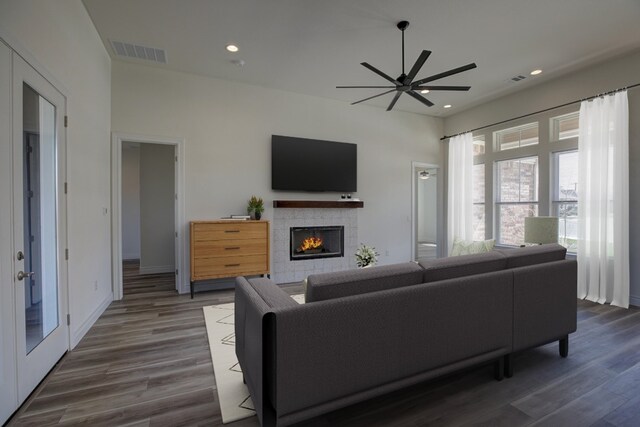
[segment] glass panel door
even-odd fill
[[[56,225],[57,212],[56,205],[56,171],[55,106],[40,95],[27,84],[23,82],[23,194],[24,262],[25,273],[24,282],[25,303],[24,312],[25,318],[26,352],[29,353],[59,325],[58,316],[58,291]]]
[[[13,214],[14,267],[15,333],[18,396],[20,403],[29,395],[69,347],[69,328],[66,320],[67,302],[66,266],[64,256],[66,244],[64,178],[65,169],[64,96],[20,57],[14,53],[13,61]]]

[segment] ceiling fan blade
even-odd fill
[[[388,107],[386,111],[388,111],[392,110],[392,109],[401,95],[402,95],[402,91],[397,91],[396,95],[394,97]]]
[[[398,87],[396,86],[336,86],[336,88],[371,88],[390,89]]]
[[[417,86],[413,87],[412,85],[412,90],[418,90],[441,91],[468,91],[470,88],[470,86]]]
[[[446,77],[476,68],[478,66],[474,63],[471,63],[464,66],[453,69],[442,73],[436,74],[426,78],[417,81],[412,84],[412,86],[416,86]]]
[[[397,85],[402,85],[403,83],[396,80],[376,68],[365,62],[363,62],[360,64],[387,80]]]
[[[430,107],[434,105],[433,103],[424,97],[414,92],[410,91],[406,92],[406,93],[422,103]]]
[[[354,102],[351,103],[351,105],[353,105],[369,100],[395,91],[395,89],[393,89],[370,97]]]
[[[410,84],[426,61],[432,52],[428,50],[423,50],[419,56],[405,79],[404,83],[407,85]]]

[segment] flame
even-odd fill
[[[312,236],[304,239],[299,248],[299,251],[305,252],[304,251],[316,249],[321,248],[323,244],[323,240],[321,238]]]

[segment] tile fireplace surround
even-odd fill
[[[273,223],[273,241],[272,250],[273,260],[272,277],[275,282],[281,284],[301,281],[311,274],[337,271],[356,268],[354,253],[358,244],[358,228],[357,209],[348,208],[345,204],[345,208],[285,208],[279,207],[274,210]],[[302,260],[290,260],[290,227],[307,227],[308,226],[344,226],[344,257],[339,257]]]

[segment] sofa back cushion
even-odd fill
[[[420,266],[424,269],[423,276],[423,280],[425,283],[451,279],[467,276],[498,271],[505,269],[507,265],[506,257],[501,252],[494,251],[484,253],[436,259],[420,262]]]
[[[422,283],[423,270],[417,263],[404,263],[327,273],[310,275],[307,279],[307,284],[305,292],[305,299],[307,303],[384,290],[419,284]]]
[[[514,268],[550,262],[564,260],[566,257],[566,248],[558,244],[544,244],[521,248],[507,249],[500,249],[495,251],[505,255],[507,262],[507,268]]]

